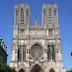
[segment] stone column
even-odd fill
[[[23,48],[21,48],[21,62],[23,62]]]

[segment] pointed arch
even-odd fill
[[[49,72],[55,72],[54,69],[51,68]]]
[[[20,69],[19,72],[25,72],[25,70],[24,69]]]
[[[21,8],[20,13],[20,18],[21,24],[24,24],[24,10],[25,9]]]
[[[31,47],[32,49],[32,46],[37,45],[41,46],[42,48],[42,43],[38,42],[33,42]]]
[[[18,52],[18,61],[21,62],[21,49],[19,47]]]
[[[43,72],[43,70],[40,65],[36,64],[37,65],[34,65],[30,72]]]
[[[52,61],[51,60],[55,62],[56,58],[55,53],[55,45],[53,44],[49,44],[48,47],[47,55],[48,59],[48,61]]]
[[[51,16],[51,8],[49,8],[49,16]]]

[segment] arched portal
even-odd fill
[[[52,69],[50,69],[50,72],[56,72]]]
[[[20,69],[19,72],[25,72],[24,69]]]
[[[34,65],[30,72],[43,72],[42,68],[37,64],[35,65]]]

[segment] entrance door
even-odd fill
[[[34,66],[33,66],[32,70],[29,72],[43,72],[42,68],[37,64]]]
[[[22,69],[20,69],[19,72],[26,72]]]
[[[50,72],[56,72],[52,69],[50,69]]]

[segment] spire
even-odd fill
[[[39,27],[38,21],[36,19],[35,22],[34,26],[35,28]]]

